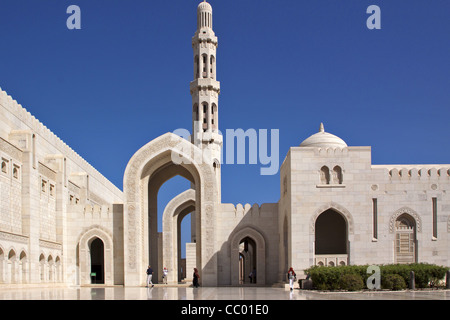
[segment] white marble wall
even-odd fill
[[[447,192],[450,188],[450,181],[448,171],[450,165],[400,165],[384,166],[371,164],[371,147],[350,147],[342,149],[328,149],[293,147],[282,165],[280,180],[287,179],[287,193],[284,193],[282,184],[280,202],[280,217],[287,211],[290,222],[291,247],[288,251],[294,267],[301,271],[314,263],[314,223],[317,216],[328,208],[333,208],[346,216],[348,225],[349,257],[349,264],[369,264],[394,263],[394,243],[395,235],[390,226],[395,219],[396,212],[414,212],[417,225],[417,261],[449,266],[448,225],[450,202]],[[320,168],[326,164],[330,169],[339,164],[343,171],[343,179],[342,184],[323,185],[320,180]],[[432,238],[432,200],[437,197],[437,210],[438,238]],[[378,205],[377,224],[378,233],[376,238],[373,237],[373,208],[372,201],[375,197]]]

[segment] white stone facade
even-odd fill
[[[222,140],[219,134],[218,101],[221,85],[216,79],[217,38],[212,29],[212,7],[204,1],[198,6],[198,28],[192,40],[194,55],[194,79],[191,83],[193,138],[190,142],[168,132],[140,148],[130,160],[125,170],[123,193],[2,90],[0,94],[0,285],[28,284],[33,285],[90,285],[93,281],[107,285],[145,286],[147,265],[151,264],[155,272],[154,279],[160,281],[163,266],[169,269],[168,283],[177,283],[180,279],[180,224],[183,217],[190,212],[192,224],[192,242],[187,245],[186,276],[189,281],[194,267],[198,268],[203,286],[241,285],[250,283],[249,276],[254,269],[257,273],[251,282],[260,285],[271,285],[284,282],[287,269],[292,266],[300,277],[301,271],[313,265],[376,264],[422,262],[450,266],[450,165],[372,165],[370,147],[348,146],[342,139],[326,132],[323,126],[299,146],[290,149],[280,168],[280,199],[278,203],[236,205],[221,203],[220,154]],[[165,182],[178,174],[191,182],[191,188],[171,200],[162,214],[163,224],[162,234],[157,231],[157,192]],[[183,162],[174,164],[174,155]]]

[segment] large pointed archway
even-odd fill
[[[88,285],[94,283],[101,283],[107,285],[114,285],[114,279],[113,236],[109,232],[109,231],[98,225],[95,225],[81,233],[78,242],[78,264],[80,267],[80,281],[81,285]],[[94,280],[91,275],[95,273],[96,275]]]
[[[195,211],[195,192],[193,189],[189,189],[175,197],[169,202],[164,211],[163,218],[163,265],[168,268],[168,283],[175,283],[179,281],[178,276],[180,265],[181,244],[180,237],[181,220],[188,214]],[[187,270],[187,272],[191,272],[193,270]]]
[[[246,227],[232,234],[229,241],[231,256],[231,285],[239,285],[240,281],[240,274],[239,270],[242,269],[242,255],[240,252],[240,248],[241,244],[249,239],[253,243],[252,254],[252,263],[249,265],[252,271],[256,271],[256,285],[265,285],[266,279],[266,242],[262,234],[252,227]],[[244,276],[248,276],[246,273]]]
[[[167,133],[150,142],[135,153],[127,165],[124,176],[124,253],[125,285],[145,285],[145,267],[150,263],[149,259],[156,254],[154,244],[151,239],[153,239],[153,221],[154,193],[160,183],[166,181],[174,175],[184,175],[187,179],[192,180],[195,189],[197,250],[196,259],[198,268],[201,273],[202,286],[217,286],[217,260],[214,236],[214,228],[213,217],[218,200],[217,185],[212,165],[204,158],[201,150],[186,140],[172,133]]]
[[[319,208],[311,218],[310,231],[311,240],[313,245],[311,246],[313,261],[313,265],[326,266],[348,265],[350,262],[350,237],[353,233],[354,228],[354,224],[352,216],[348,210],[339,204],[331,202]]]

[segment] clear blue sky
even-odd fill
[[[280,165],[290,146],[296,146],[318,130],[320,122],[324,122],[326,131],[336,134],[352,146],[372,146],[373,164],[401,164],[450,163],[449,132],[450,106],[450,0],[225,0],[211,0],[214,12],[214,29],[218,37],[217,76],[222,85],[219,103],[220,129],[280,129]],[[188,83],[193,79],[193,57],[191,40],[196,28],[196,10],[199,0],[152,1],[148,0],[72,0],[0,0],[0,86],[118,187],[122,190],[123,174],[128,161],[138,149],[161,134],[180,128],[191,129],[191,100]],[[236,204],[277,202],[279,198],[279,176],[260,176],[260,165],[226,165],[222,166],[222,201]],[[73,3],[81,8],[82,30],[68,30],[66,9]],[[368,30],[366,8],[373,4],[381,8],[381,30]],[[161,203],[185,189],[186,183],[179,189],[169,182],[163,191],[167,196]]]

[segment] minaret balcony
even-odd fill
[[[222,136],[219,132],[210,130],[203,132],[199,132],[197,137],[200,141],[209,143],[213,142],[219,145],[222,145],[223,141],[223,137]]]
[[[192,39],[192,44],[194,47],[197,43],[201,42],[205,42],[212,43],[217,46],[218,42],[218,38],[215,35],[212,29],[206,28],[202,28],[201,30],[196,32],[196,33]]]
[[[204,88],[216,91],[220,93],[220,82],[216,80],[209,78],[200,78],[196,79],[190,83],[190,88],[191,92],[200,88]]]

